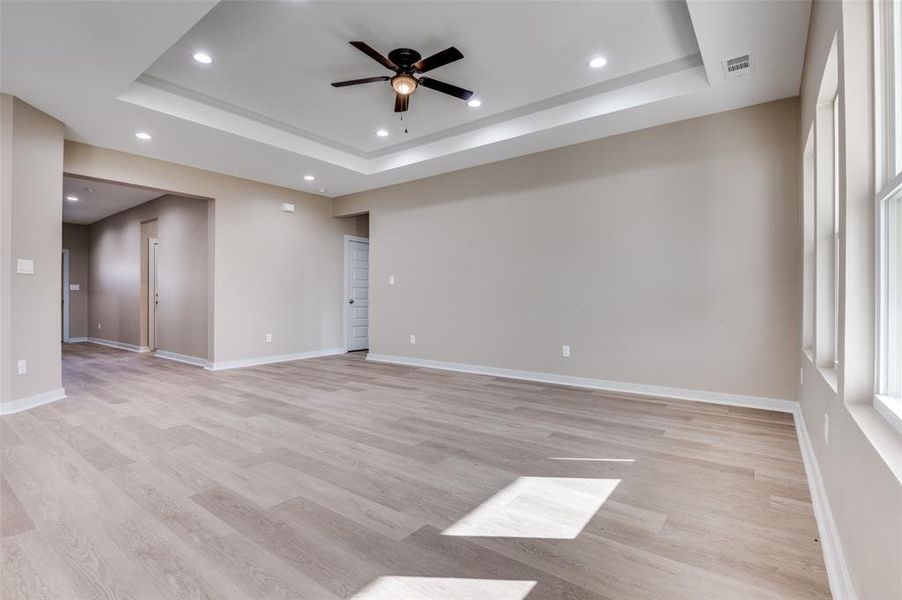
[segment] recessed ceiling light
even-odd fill
[[[149,140],[153,137],[148,133],[144,132],[137,132],[135,135],[136,138],[143,140]]]
[[[210,64],[213,60],[211,56],[203,52],[197,52],[193,54],[194,60],[200,63],[205,64]]]
[[[467,103],[469,107],[473,108],[477,108],[481,106],[481,101],[478,99],[472,99]]]
[[[386,129],[379,129],[376,131],[376,135],[380,137],[386,137],[390,134],[389,133]]]
[[[603,67],[607,64],[607,60],[603,57],[594,57],[587,63],[590,67],[595,69]]]
[[[79,200],[77,196],[69,195],[70,196],[66,196],[65,198],[67,201],[76,202]]]
[[[311,181],[315,180],[315,177],[312,175],[305,175],[304,178],[307,181]]]

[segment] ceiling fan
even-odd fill
[[[473,97],[474,92],[451,84],[427,77],[416,77],[419,75],[463,58],[463,54],[453,46],[422,60],[420,53],[408,48],[400,48],[390,51],[387,58],[364,42],[351,40],[350,44],[388,69],[395,72],[394,76],[379,76],[331,83],[332,87],[342,87],[375,82],[389,81],[396,94],[394,112],[404,112],[408,110],[410,95],[420,86],[427,88],[467,101]]]

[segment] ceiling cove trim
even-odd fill
[[[374,174],[582,121],[701,90],[709,86],[701,55],[689,56],[487,117],[453,128],[371,153],[361,152],[282,122],[144,74],[125,89],[116,99],[155,111],[315,159],[365,175]]]
[[[368,157],[379,157],[484,128],[496,124],[581,100],[598,96],[634,85],[650,81],[676,73],[697,68],[703,65],[701,55],[696,53],[692,55],[661,64],[564,93],[479,119],[405,142],[394,144],[370,153]]]
[[[145,73],[138,77],[137,82],[185,98],[258,122],[333,148],[363,158],[368,158],[367,153],[336,141],[309,131],[228,102],[163,79]]]

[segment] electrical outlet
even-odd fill
[[[824,441],[825,445],[829,445],[829,415],[825,413],[824,418]]]
[[[102,323],[100,322],[99,323],[98,321],[97,328],[99,331],[102,327]]]
[[[804,368],[800,368],[800,384],[803,385],[804,383]]]
[[[563,345],[562,348],[562,357],[570,357],[571,353],[571,350],[569,345]]]
[[[394,284],[395,286],[395,278],[393,275],[389,277],[389,285],[393,286]]]
[[[265,338],[265,342],[267,343],[271,343],[272,341],[272,333],[266,333]]]
[[[410,344],[416,344],[416,337],[413,333],[409,336],[410,340]]]
[[[17,361],[17,369],[18,375],[23,375],[27,373],[27,363],[26,359],[21,359]]]

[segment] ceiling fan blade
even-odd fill
[[[471,100],[469,99],[473,97],[474,92],[463,88],[437,80],[428,78],[421,78],[419,81],[420,85],[427,88],[450,95],[465,101]]]
[[[404,112],[408,110],[409,104],[410,94],[404,94],[396,93],[394,112]]]
[[[422,73],[432,70],[463,58],[463,55],[457,48],[452,46],[446,49],[424,59],[414,64],[413,68]]]
[[[387,76],[377,76],[375,77],[364,78],[330,83],[334,87],[342,87],[376,82],[387,81],[391,78]]]
[[[384,66],[388,69],[393,71],[397,71],[398,67],[387,58],[364,42],[360,41],[351,41],[350,44]]]

